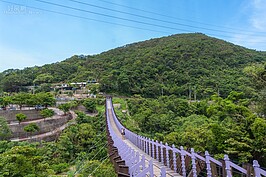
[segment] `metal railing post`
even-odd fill
[[[183,177],[186,177],[186,173],[185,160],[185,155],[186,155],[184,151],[183,146],[180,147],[181,153],[181,158],[182,172]]]
[[[173,143],[172,147],[173,157],[173,164],[174,172],[177,172],[177,168],[176,157],[175,146]]]

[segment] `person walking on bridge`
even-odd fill
[[[122,139],[125,140],[125,129],[123,128],[121,128],[121,131]]]

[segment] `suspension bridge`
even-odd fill
[[[182,146],[178,147],[164,143],[152,140],[148,138],[138,135],[127,129],[121,124],[116,115],[113,106],[111,97],[107,97],[106,102],[106,115],[108,146],[108,152],[111,160],[119,177],[176,177],[180,176],[185,177],[191,177],[204,176],[211,177],[215,176],[224,177],[231,177],[235,176],[244,177],[259,177],[266,176],[266,171],[260,167],[257,160],[253,160],[253,165],[243,165],[241,166],[233,162],[229,159],[228,155],[224,155],[224,159],[218,160],[210,156],[207,150],[204,154],[197,154],[192,147],[190,150],[185,150]],[[125,135],[121,135],[121,131],[125,131]]]

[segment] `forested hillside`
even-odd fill
[[[0,92],[15,92],[26,91],[28,86],[36,85],[34,93],[43,92],[50,92],[50,84],[58,83],[82,82],[93,79],[99,83],[100,91],[110,94],[129,97],[122,99],[121,107],[117,112],[121,120],[126,127],[142,135],[187,148],[194,148],[198,152],[208,151],[217,158],[222,158],[223,154],[228,154],[231,159],[240,163],[252,162],[255,158],[262,166],[266,166],[266,53],[248,49],[202,34],[180,34],[131,44],[107,51],[97,55],[90,56],[76,55],[61,62],[26,68],[22,70],[11,69],[0,73]],[[1,142],[3,147],[0,151],[0,168],[3,172],[10,171],[6,176],[15,176],[20,166],[10,166],[12,160],[8,154],[22,154],[21,158],[30,160],[28,166],[30,174],[35,174],[36,170],[40,172],[39,176],[47,176],[47,174],[56,174],[69,170],[73,172],[71,168],[72,164],[76,167],[75,172],[88,176],[93,168],[88,168],[98,164],[107,156],[105,150],[97,155],[100,148],[104,146],[104,123],[96,122],[94,118],[79,113],[76,125],[72,125],[63,132],[56,142],[44,144],[40,149],[39,145],[17,144],[6,142]],[[104,121],[104,101],[100,100],[101,106],[97,119]],[[111,165],[106,163],[103,171],[96,173],[100,176],[106,175],[110,171]],[[38,168],[33,167],[36,151],[38,156],[43,156],[38,162]],[[5,94],[1,94],[3,98],[16,98]],[[25,151],[30,151],[30,157],[24,157]],[[91,171],[84,171],[84,165]],[[95,148],[93,144],[99,144]],[[39,166],[45,163],[45,167]]]
[[[89,99],[78,102],[72,102],[64,104],[60,104],[66,106],[72,104],[86,105],[89,102],[94,104],[94,108],[97,109],[98,114],[93,117],[86,114],[84,112],[75,110],[77,117],[75,123],[66,128],[58,137],[56,141],[50,142],[37,142],[33,143],[27,142],[15,142],[3,140],[3,136],[1,136],[3,131],[0,125],[0,177],[20,177],[28,176],[35,177],[60,176],[73,176],[85,177],[89,176],[100,177],[113,177],[115,174],[112,164],[108,161],[106,137],[105,127],[104,104],[104,99],[98,99],[93,100]],[[5,119],[0,116],[0,123]],[[98,168],[100,164],[102,168]]]
[[[265,53],[257,52],[250,50],[213,38],[200,34],[183,34],[163,38],[155,39],[126,46],[103,53],[97,57],[101,60],[102,68],[99,73],[101,81],[105,90],[115,90],[127,94],[140,94],[146,97],[156,97],[163,94],[166,95],[174,94],[180,96],[188,96],[189,90],[201,98],[206,97],[218,92],[225,98],[232,90],[243,91],[249,94],[252,92],[248,86],[249,82],[243,74],[242,69],[251,62],[258,62],[265,61],[266,57]],[[100,69],[97,66],[96,71]]]
[[[115,111],[118,113],[120,112],[120,118],[124,125],[130,129],[138,133],[156,140],[167,142],[169,144],[181,145],[188,149],[193,147],[196,151],[201,152],[207,150],[218,159],[223,157],[223,154],[228,154],[233,161],[242,162],[247,162],[251,163],[255,159],[259,161],[262,166],[266,167],[266,118],[266,63],[262,64],[254,64],[245,68],[244,71],[249,77],[256,90],[257,97],[250,99],[242,92],[233,91],[225,98],[220,97],[216,94],[206,99],[190,102],[186,99],[179,98],[175,95],[167,96],[161,96],[157,98],[143,98],[136,95],[119,102],[123,105],[122,109],[128,109],[129,114],[123,115],[120,109]]]
[[[250,87],[250,82],[243,73],[243,68],[252,63],[266,61],[266,53],[247,49],[218,39],[195,33],[196,34],[180,34],[131,44],[92,56],[74,56],[62,62],[52,64],[48,64],[41,67],[33,67],[22,70],[8,70],[0,74],[0,86],[5,91],[17,91],[22,90],[21,86],[36,84],[44,84],[58,82],[85,81],[91,78],[98,80],[101,85],[101,90],[105,92],[115,92],[126,95],[140,94],[145,97],[157,97],[161,95],[170,95],[172,94],[186,98],[190,97],[198,99],[206,98],[216,93],[220,94],[224,98],[233,90],[238,91],[242,91],[249,97],[254,96],[254,89]]]
[[[262,166],[266,165],[265,149],[266,145],[265,139],[266,133],[266,122],[265,118],[259,118],[248,108],[249,100],[244,97],[243,93],[232,92],[227,98],[223,99],[217,96],[212,96],[211,100],[202,100],[199,102],[188,103],[187,100],[181,99],[174,96],[162,96],[157,99],[133,98],[127,99],[130,115],[125,118],[121,117],[124,124],[132,130],[147,137],[179,146],[181,145],[188,149],[193,148],[198,152],[203,152],[207,150],[218,159],[222,159],[224,154],[228,154],[230,158],[238,162],[247,162],[251,163],[255,159],[259,161]]]

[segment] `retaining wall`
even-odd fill
[[[33,133],[28,133],[24,131],[24,127],[29,124],[9,125],[11,126],[9,126],[11,130],[12,134],[13,135],[9,138],[24,138],[30,136],[46,133],[52,131],[61,126],[65,124],[70,120],[72,119],[72,115],[70,114],[63,117],[59,119],[45,119],[44,121],[36,122],[36,123],[40,129],[40,131]]]
[[[26,115],[27,117],[26,121],[28,121],[42,118],[41,114],[40,116],[40,111],[36,110],[1,110],[0,112],[0,116],[4,117],[7,121],[9,123],[14,121],[18,121],[16,119],[16,114],[21,113]]]

